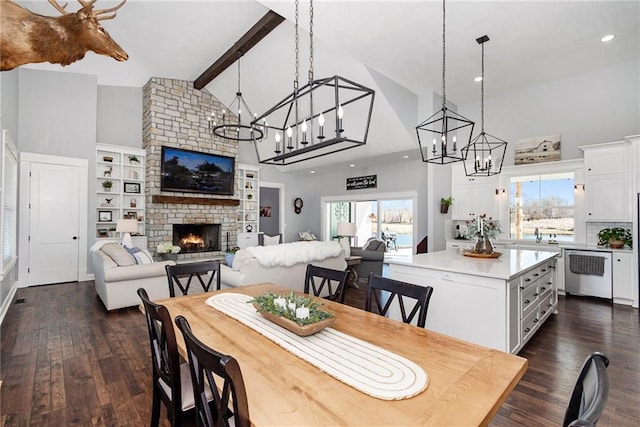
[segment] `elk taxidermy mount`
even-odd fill
[[[100,25],[99,21],[115,18],[117,9],[123,6],[126,0],[111,8],[94,11],[93,6],[97,0],[77,0],[82,7],[74,13],[65,10],[67,4],[61,5],[55,0],[48,1],[63,16],[55,17],[38,15],[9,0],[0,0],[0,71],[7,71],[24,64],[45,62],[56,63],[65,66],[82,59],[89,50],[99,54],[109,56],[118,61],[128,60],[128,54],[112,39],[104,28]]]

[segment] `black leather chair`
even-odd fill
[[[183,335],[188,355],[193,393],[196,398],[195,404],[198,425],[202,427],[212,427],[229,426],[246,427],[250,426],[249,411],[245,387],[239,364],[233,357],[219,353],[204,344],[194,336],[187,320],[182,316],[176,316],[176,323]],[[211,393],[214,397],[213,405],[208,404],[207,395]],[[233,411],[228,410],[231,404]]]
[[[187,364],[181,363],[177,348],[173,323],[166,307],[150,301],[144,288],[139,288],[137,292],[144,306],[150,341],[153,370],[153,383],[152,412],[151,426],[159,426],[160,408],[161,401],[166,406],[168,419],[174,427],[182,425],[185,414],[194,409],[193,391],[191,385],[191,378]]]
[[[345,286],[348,275],[348,271],[335,270],[309,264],[306,271],[304,286],[304,293],[308,294],[312,291],[314,296],[328,299],[337,302],[344,303],[345,293]]]
[[[385,316],[396,296],[402,317],[404,323],[410,324],[417,313],[417,327],[425,327],[428,307],[433,290],[432,286],[420,286],[405,282],[376,275],[370,273],[368,281],[368,286],[365,303],[365,310],[372,313],[372,301],[375,300],[377,310],[380,315]],[[413,306],[409,312],[406,308],[405,303],[407,299],[402,297],[407,297],[415,301]]]
[[[607,370],[609,362],[608,358],[603,354],[599,352],[595,352],[587,357],[581,369],[577,379],[566,411],[563,423],[563,427],[572,426],[595,426],[605,408],[608,397],[609,385],[609,380]]]
[[[213,281],[216,283],[215,290],[220,290],[221,285],[220,266],[220,261],[210,261],[189,263],[176,265],[167,265],[165,268],[167,274],[170,297],[175,297],[175,287],[177,286],[183,295],[187,295],[193,278],[196,277],[204,292],[208,292],[211,288]]]

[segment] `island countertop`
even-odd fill
[[[546,261],[558,256],[558,252],[509,249],[500,249],[502,255],[498,258],[477,258],[465,256],[454,249],[413,255],[408,259],[388,260],[389,264],[410,265],[414,267],[452,272],[508,280]]]

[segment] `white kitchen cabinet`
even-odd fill
[[[633,295],[633,286],[634,282],[632,277],[633,271],[633,254],[629,252],[620,252],[612,251],[612,260],[613,298],[614,303],[632,305],[634,296]]]
[[[632,222],[631,186],[630,147],[627,142],[617,142],[580,147],[584,151],[585,167],[585,183],[586,221],[597,222],[612,222],[617,221]]]
[[[451,166],[452,176],[452,192],[453,202],[452,207],[452,220],[472,220],[478,216],[484,214],[488,217],[497,218],[497,203],[495,192],[497,185],[497,176],[485,177],[466,177],[463,164],[456,164]]]

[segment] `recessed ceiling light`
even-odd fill
[[[483,80],[482,76],[478,76],[474,78],[475,83],[476,82],[479,82]]]
[[[315,170],[311,170],[310,172],[311,174],[315,174]]]
[[[409,156],[407,155],[403,155],[404,160],[405,159],[409,158]]]
[[[615,35],[613,34],[609,34],[607,35],[606,35],[601,38],[601,42],[608,42],[614,39],[615,37]]]
[[[349,166],[353,168],[354,166],[355,168],[355,164],[350,164]]]

